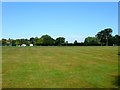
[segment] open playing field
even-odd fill
[[[118,46],[114,47],[110,46],[109,47],[103,46],[92,46],[66,47],[54,47],[47,46],[49,47],[3,47],[2,56],[2,70],[3,88],[103,88],[101,87],[108,88],[117,87],[117,83],[118,65]]]

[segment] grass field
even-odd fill
[[[92,46],[66,47],[51,47],[47,46],[49,47],[3,47],[2,56],[2,72],[3,88],[112,88],[117,87],[117,78],[116,80],[118,73],[118,47],[114,47],[96,46],[92,47]]]

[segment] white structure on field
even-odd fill
[[[24,47],[27,45],[25,44],[20,45]]]
[[[33,44],[30,44],[30,46],[33,46]]]

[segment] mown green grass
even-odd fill
[[[115,77],[117,76],[118,72],[118,47],[113,47],[91,46],[80,46],[78,47],[3,47],[2,56],[2,72],[3,88],[112,88],[117,87]]]

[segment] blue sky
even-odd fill
[[[118,34],[118,3],[116,2],[100,2],[102,3],[94,2],[61,2],[57,3],[53,2],[45,2],[47,3],[39,2],[13,2],[5,2],[3,3],[2,4],[2,38],[11,38],[15,39],[20,38],[27,38],[29,39],[31,37],[40,37],[45,34],[47,34],[54,38],[54,39],[60,36],[62,36],[66,38],[69,42],[74,42],[74,40],[77,40],[79,42],[84,41],[85,38],[89,36],[95,36],[99,31],[104,29],[107,28],[112,28],[113,30],[113,35]]]

